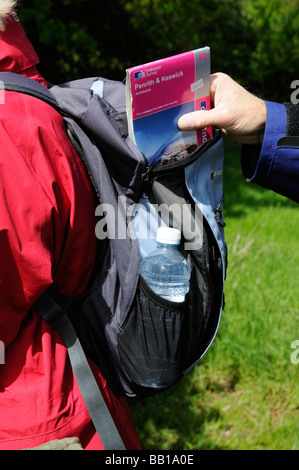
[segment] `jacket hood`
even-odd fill
[[[4,71],[18,73],[25,75],[38,81],[46,86],[47,84],[41,75],[37,71],[36,66],[39,62],[39,59],[22,26],[16,14],[14,12],[9,15],[5,24],[5,30],[0,32],[0,71]]]

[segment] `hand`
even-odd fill
[[[227,75],[223,73],[211,74],[211,101],[214,106],[211,110],[203,111],[196,111],[183,115],[178,122],[180,129],[187,130],[212,126],[219,128],[223,133],[244,144],[257,144],[262,143],[264,134],[266,119],[266,106],[263,100],[251,94]]]

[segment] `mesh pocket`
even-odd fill
[[[119,338],[119,353],[122,364],[130,380],[139,387],[145,387],[153,389],[165,389],[174,384],[182,377],[182,359],[184,339],[183,335],[184,309],[185,303],[176,303],[165,300],[155,294],[141,277],[135,308],[131,312],[124,326],[123,331]]]

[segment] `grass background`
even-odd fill
[[[226,303],[217,337],[203,359],[178,385],[159,395],[130,404],[139,433],[143,449],[154,450],[252,449],[285,450],[299,450],[299,387],[298,380],[299,364],[291,363],[291,343],[299,338],[299,216],[298,205],[283,197],[254,185],[246,183],[242,176],[240,164],[240,147],[226,139],[224,174],[226,238],[229,256],[225,293]]]

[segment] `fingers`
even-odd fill
[[[186,114],[179,119],[178,125],[181,130],[189,130],[197,128],[202,128],[210,126],[220,127],[225,126],[226,122],[225,123],[226,117],[224,111],[226,111],[221,108],[217,107],[217,109],[213,108],[211,110],[203,111],[195,111],[191,113]],[[223,73],[219,72],[210,76],[210,88],[211,104],[217,106],[216,94],[222,82],[232,81],[229,76]]]
[[[202,128],[210,126],[217,126],[217,113],[216,115],[213,109],[209,111],[195,111],[184,115],[178,120],[178,125],[181,130],[191,130],[197,128]]]
[[[222,73],[211,74],[211,80],[210,93],[213,106],[212,110],[200,111],[195,111],[184,115],[178,120],[178,125],[181,130],[188,130],[204,128],[210,126],[223,130],[221,131],[234,139],[242,143],[258,144],[262,142],[266,120],[266,106],[264,101],[253,95],[227,75]]]

